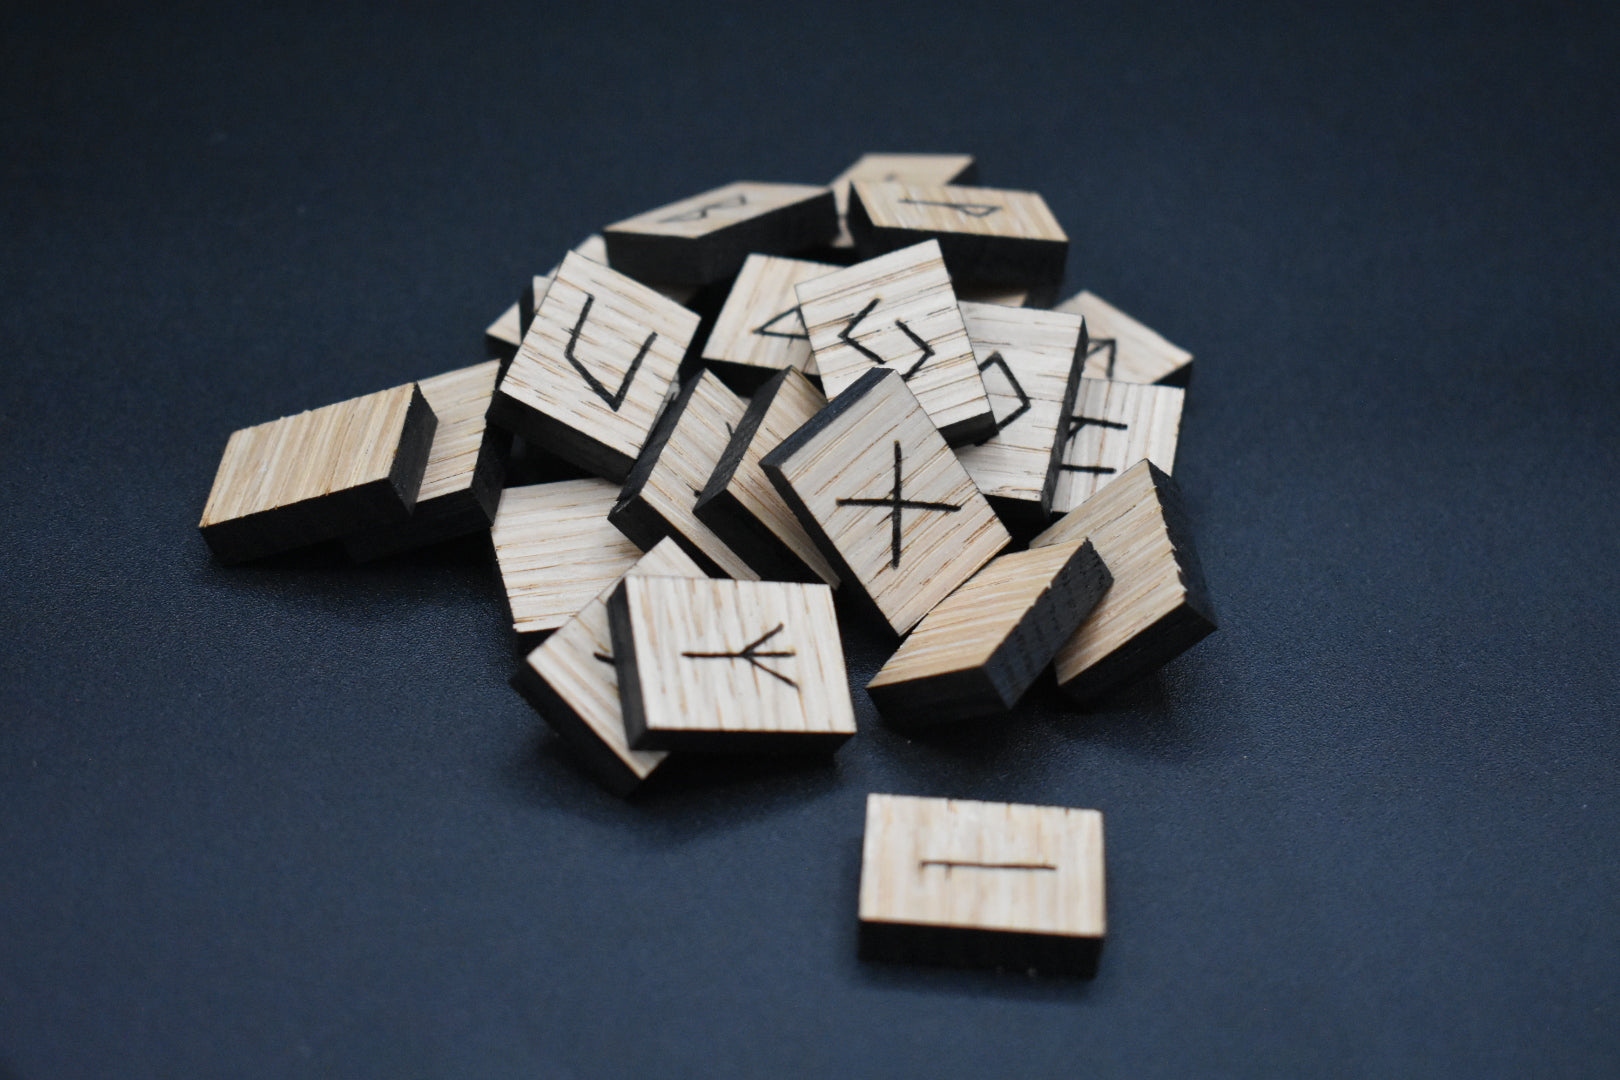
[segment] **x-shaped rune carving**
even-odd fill
[[[780,624],[751,642],[740,651],[718,652],[682,651],[681,656],[689,658],[706,658],[710,659],[745,660],[753,667],[797,689],[795,681],[761,662],[761,658],[790,658],[797,655],[793,650],[766,651],[760,648],[770,639],[783,631],[785,625]]]
[[[593,375],[576,356],[575,349],[594,301],[594,296],[587,294],[577,321],[571,332],[564,350],[565,358],[586,381],[592,390],[606,402],[613,411],[618,411],[639,368],[657,336],[656,330],[648,335],[627,370],[617,390],[611,394],[604,384]]]
[[[838,338],[855,349],[875,363],[881,365],[887,363],[883,358],[854,339],[852,335],[856,326],[870,314],[880,301],[879,297],[875,297],[851,319],[843,330],[838,334]],[[904,321],[897,318],[895,324],[922,352],[920,357],[906,370],[902,374],[902,379],[908,381],[935,353],[930,344],[921,338],[906,325]]]
[[[903,498],[903,456],[900,442],[896,439],[893,444],[894,457],[892,490],[890,496],[883,498],[838,498],[835,503],[840,506],[878,506],[889,507],[892,531],[891,550],[891,568],[898,568],[901,562],[902,542],[902,513],[906,509],[941,512],[956,512],[962,508],[958,505],[941,502],[912,500]]]

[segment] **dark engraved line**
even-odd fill
[[[735,431],[732,423],[726,420],[725,424],[728,436],[728,443],[730,437],[734,435]],[[703,492],[702,488],[692,487],[693,496],[700,498]]]
[[[659,224],[674,223],[680,223],[701,220],[707,217],[711,210],[729,209],[746,205],[746,193],[740,192],[728,198],[705,205],[696,209],[679,213],[658,221]]]
[[[903,380],[909,380],[935,353],[930,344],[914,333],[903,321],[896,319],[896,325],[923,351],[921,357],[907,370],[902,375]]]
[[[615,663],[614,658],[610,655],[599,652],[592,653],[596,660],[606,663],[611,664]]]
[[[924,868],[931,866],[940,866],[948,869],[955,868],[997,869],[1036,871],[1057,871],[1056,865],[1040,863],[999,863],[929,859],[919,861],[919,867]]]
[[[1066,438],[1072,441],[1075,434],[1082,428],[1089,425],[1115,430],[1127,430],[1129,426],[1125,423],[1080,415],[1074,415],[1069,418],[1069,425]]]
[[[1112,474],[1118,471],[1115,467],[1095,465],[1080,465],[1062,464],[1059,470],[1100,475]]]
[[[1001,205],[991,204],[967,203],[959,203],[947,201],[923,200],[913,199],[908,197],[896,200],[900,203],[948,208],[954,209],[969,216],[980,218],[986,217],[1002,209]]]
[[[575,354],[575,348],[594,301],[594,295],[587,294],[577,321],[571,332],[564,351],[565,358],[586,381],[590,388],[608,404],[613,411],[618,411],[639,368],[657,336],[656,331],[649,334],[627,370],[616,392],[610,394],[605,386],[587,369]]]
[[[752,666],[798,690],[797,685],[794,680],[760,662],[760,658],[790,658],[796,656],[796,652],[792,650],[766,651],[759,647],[785,629],[783,624],[779,623],[776,627],[762,635],[747,645],[743,650],[734,652],[709,652],[683,651],[681,655],[688,658],[703,658],[735,660],[740,659],[745,660]]]
[[[852,338],[851,334],[854,329],[876,306],[879,302],[879,297],[874,297],[864,308],[851,319],[843,330],[839,333],[838,338],[854,348],[875,363],[880,364],[884,362],[882,358]]]
[[[1107,363],[1104,377],[1110,379],[1114,378],[1115,366],[1117,359],[1117,338],[1094,338],[1089,340],[1087,359],[1104,349],[1107,349]]]
[[[996,350],[979,367],[981,374],[993,366],[999,368],[1012,388],[1019,401],[1018,408],[1004,419],[997,421],[991,434],[977,443],[981,446],[992,439],[1030,410],[1032,402],[1000,352]]]
[[[955,512],[961,509],[959,505],[937,502],[910,500],[903,498],[902,453],[900,441],[894,440],[894,458],[893,484],[890,497],[884,498],[837,498],[836,506],[890,506],[891,534],[891,569],[900,567],[902,544],[902,514],[904,509],[929,510],[940,512]]]
[[[802,327],[802,313],[800,307],[796,305],[781,312],[752,330],[753,335],[768,336],[796,340],[808,340],[808,333],[784,332],[771,329],[777,322],[790,316],[798,316]]]

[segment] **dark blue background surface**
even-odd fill
[[[1614,14],[1454,11],[1036,5],[561,9],[451,5],[424,10],[177,8],[8,12],[0,26],[0,627],[0,1077],[122,1076],[1597,1076],[1620,1071],[1620,839],[1616,296],[1620,296],[1620,40]],[[355,569],[319,556],[228,570],[212,566],[194,527],[230,430],[479,360],[481,330],[535,273],[600,224],[735,178],[822,181],[864,150],[972,151],[987,183],[1040,189],[1071,233],[1070,289],[1091,288],[1198,354],[1177,464],[1223,629],[1150,682],[1086,716],[1041,695],[998,730],[911,741],[885,731],[860,693],[862,732],[831,764],[671,777],[628,805],[585,780],[506,682],[516,657],[493,572],[475,544]],[[1108,815],[1111,938],[1094,983],[858,963],[853,914],[863,798],[870,790],[1095,806]],[[854,631],[851,675],[863,681],[884,658],[878,639]]]

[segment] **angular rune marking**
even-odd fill
[[[995,869],[1038,871],[1057,871],[1057,866],[1041,863],[1000,863],[928,859],[919,861],[919,868],[933,866],[945,867],[947,871],[953,868]]]
[[[1000,352],[996,350],[979,367],[981,374],[992,367],[999,368],[1019,401],[1018,407],[1006,417],[996,422],[993,432],[984,439],[979,440],[978,446],[988,442],[1030,410],[1031,400]]]
[[[1117,357],[1117,338],[1091,338],[1089,342],[1086,356],[1088,360],[1092,356],[1106,349],[1107,353],[1106,371],[1104,377],[1109,379],[1113,379]]]
[[[599,652],[596,652],[592,654],[596,660],[606,663],[611,664],[615,663],[614,658],[610,655]]]
[[[587,294],[577,321],[571,332],[564,350],[565,358],[586,381],[592,390],[605,401],[614,412],[618,411],[639,368],[657,336],[656,331],[649,334],[634,358],[615,392],[610,393],[604,384],[591,373],[576,356],[575,351],[577,343],[594,301],[594,295]]]
[[[891,530],[891,568],[898,568],[901,562],[902,542],[902,512],[907,509],[940,512],[956,512],[962,508],[958,505],[939,502],[912,500],[903,498],[902,451],[900,442],[896,439],[893,444],[894,457],[892,493],[886,498],[838,498],[835,503],[840,506],[890,507]]]
[[[710,212],[715,210],[730,209],[746,205],[746,193],[739,192],[734,195],[722,200],[702,206],[693,210],[682,212],[660,220],[659,224],[674,223],[681,223],[701,220],[707,218]]]
[[[1066,442],[1071,441],[1081,428],[1092,425],[1114,430],[1127,430],[1128,424],[1099,418],[1076,415],[1069,418],[1069,426],[1065,438]],[[1060,466],[1060,470],[1091,474],[1104,475],[1116,473],[1117,469],[1113,467],[1096,465],[1075,465],[1066,463]]]
[[[734,435],[735,431],[732,423],[728,421],[725,424],[727,430],[728,438]],[[703,495],[703,489],[696,487],[691,487],[694,497],[699,498]]]
[[[751,331],[756,335],[798,340],[808,340],[808,334],[804,332],[788,332],[772,329],[777,323],[791,316],[798,322],[802,330],[802,314],[799,307],[795,305],[779,313]]]
[[[881,300],[875,296],[868,304],[849,320],[845,328],[839,332],[838,338],[858,351],[876,364],[882,365],[887,362],[880,356],[853,338],[852,333],[857,325],[866,318]],[[907,369],[901,373],[902,379],[908,381],[935,353],[930,344],[915,333],[901,319],[896,319],[895,324],[922,352],[921,356]]]
[[[795,681],[761,662],[761,658],[790,658],[796,656],[796,652],[792,650],[765,651],[760,647],[783,630],[785,625],[779,623],[776,627],[752,641],[740,651],[726,652],[710,652],[682,651],[681,656],[688,658],[700,658],[738,660],[745,660],[753,667],[797,689]]]
[[[899,199],[900,203],[915,205],[931,206],[954,209],[966,215],[977,218],[984,218],[1004,208],[996,204],[962,203],[946,201],[924,200],[913,199],[908,197]]]

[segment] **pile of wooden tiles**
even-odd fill
[[[1170,660],[1215,628],[1171,471],[1192,355],[1087,291],[1056,305],[1069,240],[1039,194],[978,186],[971,156],[872,154],[825,185],[737,182],[619,221],[577,246],[486,329],[490,361],[234,433],[228,442],[200,528],[219,561],[236,562],[336,538],[359,560],[489,529],[516,632],[544,636],[512,681],[608,789],[628,795],[671,753],[830,753],[857,730],[832,593],[896,639],[895,653],[865,688],[887,723],[908,729],[1006,714],[1046,668],[1071,697],[1085,703]],[[1101,818],[1095,812],[872,796],[860,904],[866,953],[1090,970],[1103,934]],[[572,478],[503,488],[502,467],[513,438],[572,467]]]

